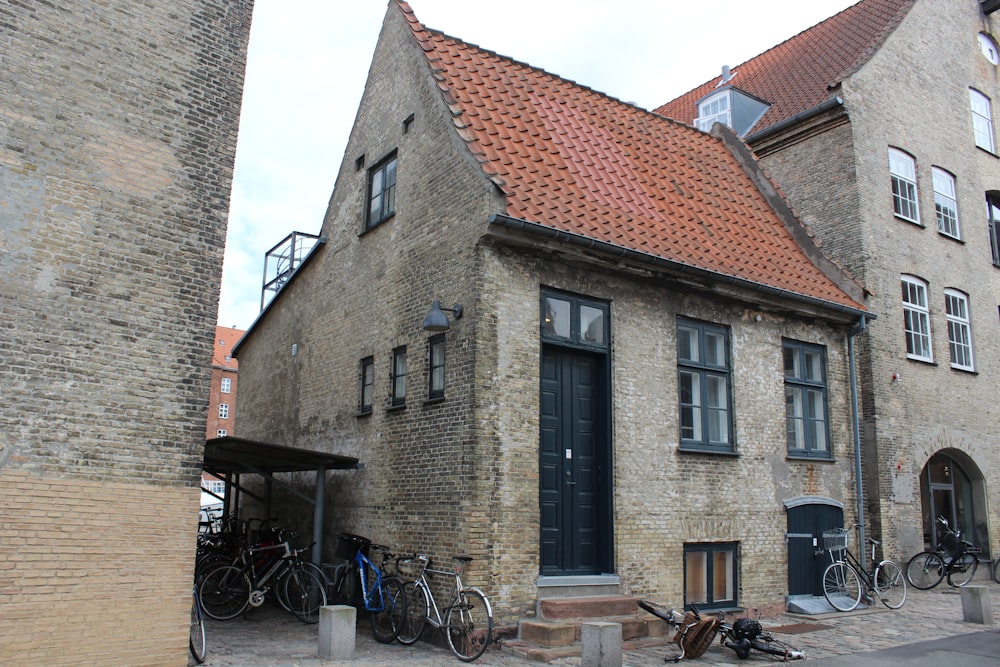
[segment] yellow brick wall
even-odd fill
[[[0,663],[14,665],[186,665],[190,595],[178,592],[190,591],[199,499],[199,489],[42,477],[25,470],[0,469],[0,648]]]

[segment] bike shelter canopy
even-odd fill
[[[227,492],[224,499],[225,515],[238,512],[240,494],[247,494],[262,501],[266,508],[266,516],[270,515],[270,487],[275,484],[314,506],[313,534],[314,542],[312,558],[314,563],[320,564],[322,545],[324,541],[326,472],[335,469],[355,469],[359,467],[357,458],[234,437],[226,436],[206,441],[203,467],[204,471],[226,481]],[[307,472],[316,471],[314,494],[312,498],[289,484],[275,477],[275,473]],[[254,474],[263,478],[265,487],[264,498],[243,487],[240,478],[244,474]]]

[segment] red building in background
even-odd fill
[[[235,411],[238,371],[238,361],[230,355],[232,348],[244,334],[244,330],[217,326],[212,366],[210,400],[206,429],[206,439],[235,435]]]

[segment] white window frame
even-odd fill
[[[220,393],[224,393],[226,394],[231,393],[231,386],[232,382],[231,378],[221,378],[220,385]]]
[[[957,191],[955,177],[950,173],[937,167],[932,167],[932,178],[935,202],[935,211],[939,233],[960,240],[961,236],[957,208]]]
[[[971,320],[968,295],[958,290],[952,289],[945,289],[945,306],[948,331],[951,367],[962,370],[975,371],[973,352],[971,328]]]
[[[732,123],[731,118],[731,106],[730,91],[726,90],[718,93],[704,100],[698,105],[699,113],[699,117],[695,119],[695,123],[698,129],[706,132],[710,130],[715,121],[731,127]]]
[[[218,429],[217,432],[217,437],[222,438],[220,437],[225,437],[228,435],[228,431],[225,429]]]
[[[898,149],[889,148],[889,164],[893,202],[893,210],[896,217],[915,223],[920,225],[919,206],[919,200],[916,176],[916,161],[912,156]]]
[[[906,339],[907,358],[922,361],[933,362],[933,352],[930,325],[930,317],[927,294],[928,290],[926,282],[913,276],[903,275],[901,279],[904,328]]]
[[[975,144],[979,147],[995,154],[995,138],[992,120],[991,103],[989,98],[979,91],[969,88]]]
[[[223,403],[219,403],[218,418],[221,419],[229,419],[229,404]]]

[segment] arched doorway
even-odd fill
[[[925,547],[936,547],[938,538],[935,521],[938,516],[945,516],[951,526],[961,531],[963,538],[982,548],[985,554],[989,554],[989,539],[985,497],[985,483],[980,469],[969,456],[959,450],[948,449],[937,452],[928,461],[920,474],[922,526]]]

